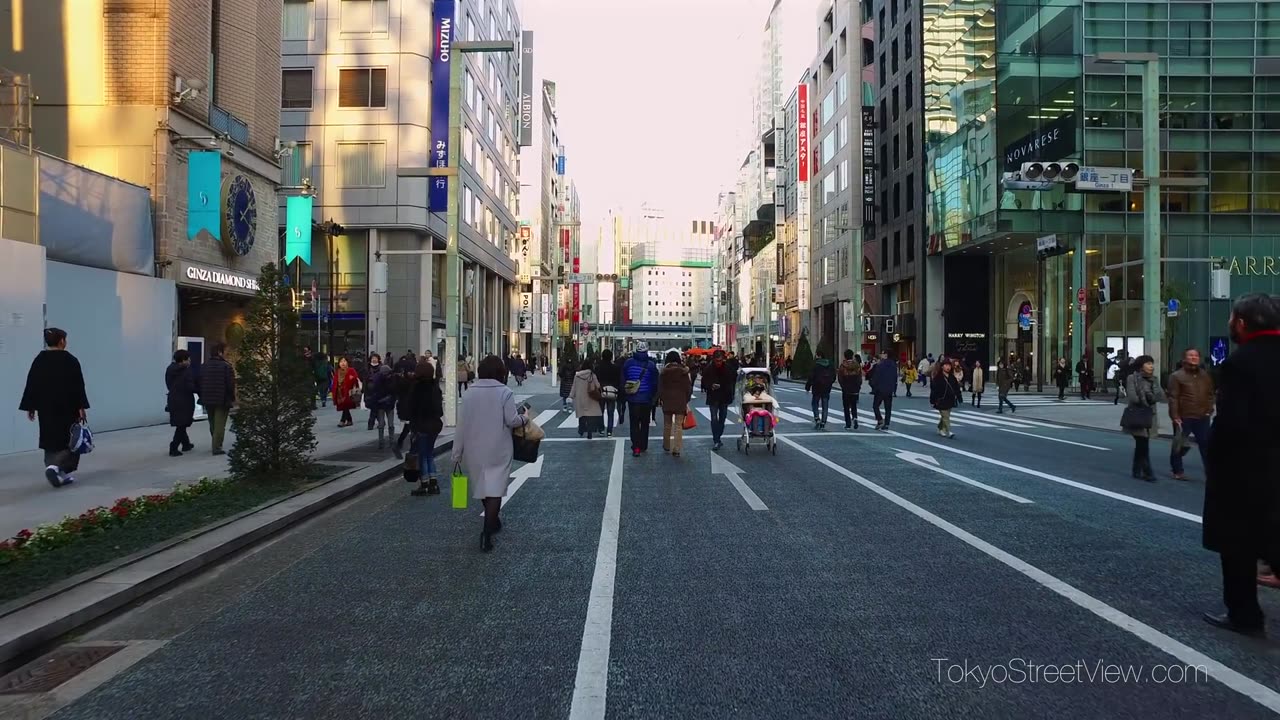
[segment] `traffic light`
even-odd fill
[[[1098,277],[1097,284],[1097,300],[1100,305],[1105,305],[1111,303],[1111,292],[1110,288],[1109,277],[1105,276]]]
[[[1075,181],[1079,173],[1079,165],[1073,162],[1060,163],[1056,162],[1043,163],[1039,162],[1022,163],[1020,175],[1022,180],[1033,182],[1071,183]]]

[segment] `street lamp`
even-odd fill
[[[1101,64],[1142,65],[1142,138],[1143,174],[1147,182],[1144,191],[1143,292],[1144,348],[1153,359],[1157,374],[1162,370],[1161,346],[1161,247],[1159,129],[1159,55],[1152,53],[1106,52],[1095,55],[1095,61]]]

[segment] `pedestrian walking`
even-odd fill
[[[842,393],[842,403],[846,430],[851,429],[855,430],[859,429],[857,413],[859,395],[861,391],[863,376],[861,358],[850,349],[845,349],[844,354],[844,360],[837,369],[837,377]]]
[[[912,397],[912,388],[917,381],[918,373],[916,366],[904,360],[902,367],[902,379],[905,390],[906,397]]]
[[[594,435],[604,431],[603,416],[603,387],[595,373],[592,361],[584,358],[579,366],[579,370],[574,374],[570,394],[575,414],[578,420],[578,433],[581,438],[584,434],[588,439],[593,439]]]
[[[1010,411],[1016,413],[1016,407],[1008,398],[1009,391],[1014,382],[1015,372],[1009,368],[1008,363],[1002,359],[997,362],[996,380],[998,395],[998,409],[997,414],[1003,414],[1003,409],[1006,404],[1010,407]]]
[[[453,440],[452,461],[464,469],[474,498],[482,501],[485,513],[480,542],[481,550],[487,553],[493,549],[493,535],[503,529],[500,517],[501,501],[507,494],[513,454],[512,430],[527,424],[523,405],[517,408],[512,390],[505,385],[506,370],[500,357],[489,355],[480,362],[477,370],[478,378],[468,393],[466,408],[462,414]]]
[[[518,352],[511,359],[510,368],[511,374],[516,380],[518,386],[522,386],[527,377],[528,367],[525,361]]]
[[[1217,369],[1217,412],[1208,443],[1206,489],[1202,524],[1204,548],[1220,554],[1225,614],[1205,613],[1204,620],[1218,627],[1252,635],[1263,635],[1265,620],[1257,599],[1258,560],[1263,560],[1274,570],[1280,570],[1280,443],[1275,442],[1280,420],[1280,383],[1276,373],[1280,363],[1280,298],[1258,293],[1244,296],[1234,304],[1229,326],[1229,335],[1238,347]]]
[[[351,411],[359,406],[359,400],[361,384],[357,372],[350,364],[345,356],[340,358],[334,372],[331,392],[335,405],[335,409],[341,413],[339,427],[348,427],[354,424]]]
[[[882,351],[881,358],[871,369],[868,379],[873,395],[873,410],[876,421],[876,430],[888,430],[890,426],[893,400],[898,380],[895,364],[891,362],[887,351]],[[882,419],[881,412],[882,404],[884,408],[884,414]]]
[[[672,350],[667,353],[666,362],[659,375],[657,394],[664,418],[663,433],[663,449],[678,458],[683,451],[683,426],[689,410],[689,401],[692,397],[693,387],[692,377],[677,351]]]
[[[1092,368],[1087,351],[1076,364],[1075,369],[1080,385],[1080,391],[1082,399],[1087,400],[1091,399],[1093,380]]]
[[[623,368],[625,364],[630,358],[621,353],[615,358],[615,365],[617,369],[617,374],[619,394],[617,405],[618,418],[617,423],[619,427],[624,423],[628,402],[624,393],[625,380],[622,375]]]
[[[811,403],[815,430],[824,430],[828,416],[829,404],[831,391],[836,381],[836,372],[830,360],[826,358],[823,350],[818,349],[810,375],[806,382],[805,391],[811,393]]]
[[[211,451],[213,455],[225,455],[223,448],[225,432],[231,409],[236,399],[236,388],[234,368],[225,360],[226,342],[217,342],[211,347],[209,360],[202,364],[198,383],[200,404],[204,407],[211,436]]]
[[[366,372],[360,376],[362,384],[367,388],[363,398],[364,406],[370,411],[367,420],[367,430],[372,431],[379,418],[379,410],[375,403],[375,396],[373,390],[373,383],[383,367],[381,356],[376,352],[370,354]]]
[[[621,375],[624,384],[623,391],[627,402],[630,406],[630,424],[632,451],[634,457],[638,457],[648,449],[648,440],[651,416],[654,411],[659,372],[655,363],[649,358],[647,342],[639,342],[634,353],[623,365]]]
[[[397,362],[395,374],[396,413],[401,422],[402,429],[393,446],[393,452],[397,458],[402,457],[402,449],[405,439],[413,433],[412,420],[412,395],[413,389],[418,380],[418,365],[423,363],[432,368],[431,381],[436,382],[434,367],[425,354],[420,358],[416,359],[414,367],[406,372],[403,368],[407,366],[403,358]]]
[[[471,377],[472,367],[465,357],[460,357],[456,364],[457,378],[457,389],[458,397],[461,397],[464,391],[468,389],[471,381]]]
[[[711,413],[711,429],[713,441],[713,450],[719,451],[722,447],[721,440],[725,425],[729,406],[733,403],[737,376],[727,362],[726,353],[718,348],[713,354],[711,363],[705,368],[702,377],[702,387],[706,394],[706,401]]]
[[[621,408],[623,404],[620,398],[621,391],[620,366],[615,363],[612,350],[604,349],[595,365],[595,374],[602,387],[603,408],[605,419],[605,429],[606,437],[612,437],[615,424],[615,414],[617,414],[617,422],[620,426],[622,421]]]
[[[974,361],[971,377],[971,404],[975,407],[981,407],[981,403],[985,388],[985,373],[982,360],[978,359]]]
[[[558,367],[557,371],[560,382],[559,389],[559,394],[562,401],[562,409],[568,409],[568,404],[571,398],[571,392],[577,370],[577,366],[575,358],[566,353],[561,353],[558,363]]]
[[[1154,361],[1150,355],[1142,355],[1134,361],[1134,371],[1127,380],[1127,405],[1121,418],[1121,425],[1127,433],[1133,436],[1135,444],[1132,465],[1132,477],[1155,483],[1155,478],[1150,459],[1150,439],[1158,437],[1158,420],[1155,411],[1158,402],[1163,399],[1163,393],[1154,377]]]
[[[1119,400],[1126,395],[1126,381],[1131,372],[1131,361],[1126,350],[1122,349],[1117,354],[1115,361],[1116,368],[1115,379],[1116,393],[1113,401],[1113,405],[1117,405]]]
[[[405,354],[395,361],[393,368],[394,372],[403,377],[411,380],[415,373],[418,357],[414,354],[413,350],[407,350]]]
[[[389,438],[395,438],[395,408],[397,399],[396,376],[390,365],[380,364],[374,369],[365,394],[366,402],[370,410],[378,431],[378,448],[382,449]],[[398,447],[397,443],[392,441],[393,450]]]
[[[330,379],[330,372],[324,359],[312,351],[312,347],[306,346],[303,349],[303,359],[307,370],[315,386],[315,391],[311,403],[312,410],[316,409],[316,399],[318,398],[321,407],[325,406]]]
[[[420,358],[408,383],[408,389],[401,416],[412,433],[412,450],[417,455],[418,466],[415,476],[420,485],[410,492],[413,496],[439,495],[438,475],[434,455],[436,441],[443,428],[443,394],[436,375],[436,366],[425,357]]]
[[[1065,400],[1065,395],[1070,379],[1070,370],[1065,357],[1059,359],[1053,371],[1053,377],[1058,388],[1058,400],[1061,401]]]
[[[939,413],[940,419],[937,426],[939,435],[948,438],[954,438],[955,434],[951,430],[951,412],[954,408],[963,403],[963,390],[958,376],[951,361],[943,357],[933,383],[930,394],[930,403]]]
[[[931,353],[921,358],[917,366],[917,375],[921,385],[927,387],[929,378],[933,371],[934,361]]]
[[[26,412],[29,420],[39,424],[39,447],[44,451],[45,477],[55,489],[75,482],[72,473],[78,470],[80,455],[70,450],[71,426],[86,420],[89,407],[83,373],[78,359],[67,350],[67,333],[54,326],[44,330],[45,349],[34,358],[30,367],[18,409]]]
[[[196,382],[191,366],[190,352],[181,348],[173,354],[171,363],[166,370],[165,381],[167,390],[166,411],[169,416],[169,425],[175,429],[169,447],[169,457],[180,457],[185,452],[189,452],[195,448],[188,435],[188,429],[193,424],[196,404]]]
[[[1201,366],[1201,356],[1197,349],[1191,348],[1184,351],[1181,368],[1171,375],[1168,382],[1168,396],[1169,412],[1174,428],[1175,437],[1171,447],[1170,461],[1172,474],[1175,480],[1186,480],[1183,458],[1190,452],[1189,439],[1194,436],[1203,467],[1207,467],[1206,453],[1209,440],[1211,419],[1214,406],[1214,383],[1208,371]]]

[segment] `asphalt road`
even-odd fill
[[[1220,609],[1217,557],[1199,546],[1203,472],[1195,453],[1187,458],[1188,483],[1167,479],[1167,441],[1152,446],[1161,481],[1150,485],[1128,477],[1132,440],[1123,435],[965,409],[956,415],[955,440],[939,438],[925,400],[898,398],[892,432],[844,431],[837,395],[826,432],[814,431],[804,393],[784,387],[776,456],[754,442],[749,455],[734,448],[742,425],[727,427],[725,448],[713,459],[707,417],[700,414],[680,459],[663,454],[658,426],[647,454],[633,459],[623,438],[578,439],[573,421],[547,389],[530,400],[549,433],[540,467],[509,499],[494,553],[478,551],[479,509],[451,510],[448,495],[412,498],[403,483],[389,483],[100,627],[87,640],[168,641],[56,713],[58,720],[182,718],[831,718],[1048,717],[1079,718],[1271,717],[1280,712],[1280,641],[1242,638],[1204,625],[1199,612]],[[1280,592],[1262,589],[1264,610],[1280,619]]]

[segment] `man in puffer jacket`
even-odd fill
[[[868,378],[873,394],[873,411],[877,420],[876,430],[888,430],[890,425],[893,402],[893,398],[897,388],[898,376],[896,364],[890,360],[887,351],[882,351],[880,360],[872,367]],[[885,410],[882,420],[880,409],[882,404]]]
[[[816,359],[805,387],[806,391],[812,393],[812,406],[815,429],[824,430],[828,412],[830,393],[836,381],[836,371],[821,349],[816,353]]]
[[[863,381],[863,371],[860,357],[855,354],[851,348],[844,351],[844,359],[837,371],[837,376],[842,392],[842,399],[846,429],[858,429],[857,405]]]
[[[649,358],[647,343],[641,342],[632,357],[623,364],[621,373],[623,385],[623,394],[630,407],[630,425],[633,457],[638,457],[647,450],[650,422],[656,395],[659,371],[655,363]]]

